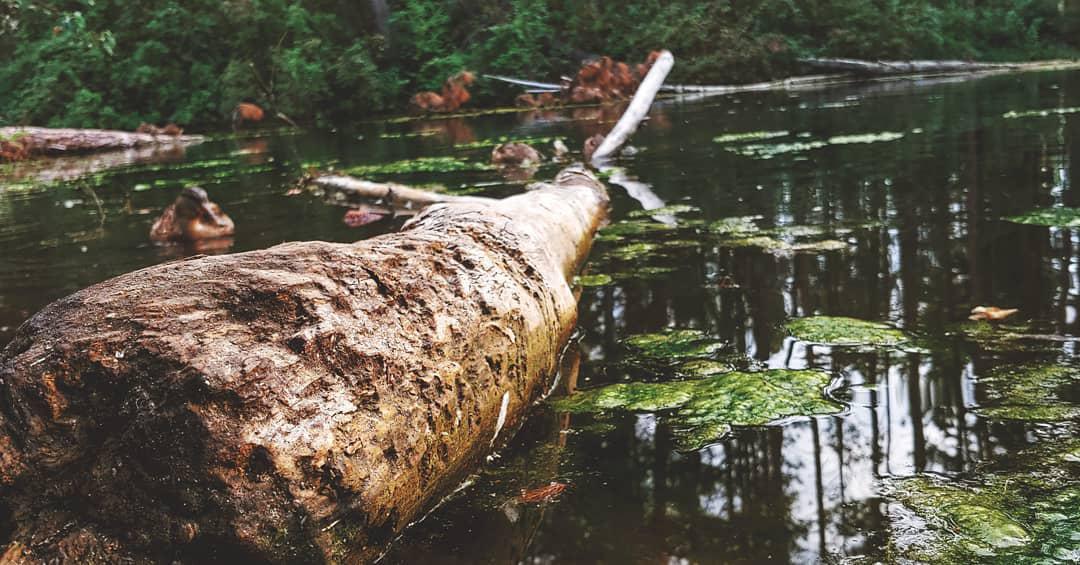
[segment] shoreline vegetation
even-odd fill
[[[583,60],[602,55],[635,62],[654,49],[669,48],[682,62],[670,77],[672,85],[734,85],[761,83],[812,72],[800,59],[838,57],[877,60],[950,59],[962,61],[1013,62],[1080,57],[1080,1],[1035,0],[971,3],[946,0],[870,3],[852,0],[657,2],[634,0],[618,4],[590,1],[569,5],[551,0],[405,0],[331,4],[282,0],[163,2],[135,5],[114,0],[83,0],[71,3],[0,0],[0,50],[7,54],[0,66],[0,126],[21,125],[132,130],[142,123],[179,123],[191,131],[220,130],[239,101],[250,101],[309,126],[332,127],[404,111],[413,93],[437,89],[447,77],[464,70],[551,82],[575,71]],[[509,105],[522,88],[484,79],[475,83],[467,110]]]

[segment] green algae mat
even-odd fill
[[[1014,467],[1000,470],[985,469],[970,479],[945,479],[929,475],[886,481],[885,494],[903,505],[913,516],[894,518],[890,552],[897,562],[927,562],[949,564],[987,563],[994,564],[1059,564],[1080,562],[1080,441],[1060,439],[1052,440],[1017,457],[1018,462]]]
[[[697,450],[717,441],[737,426],[761,426],[793,417],[835,414],[843,411],[843,405],[826,397],[823,393],[832,381],[832,374],[813,370],[767,370],[752,372],[730,372],[699,379],[659,383],[619,383],[577,393],[554,403],[555,409],[575,413],[600,413],[612,411],[657,412],[662,422],[671,427],[679,449],[685,451]]]

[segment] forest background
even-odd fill
[[[374,114],[403,111],[412,92],[436,88],[450,75],[463,69],[549,81],[574,72],[582,60],[599,54],[637,63],[652,49],[669,48],[678,59],[671,83],[731,84],[806,73],[797,60],[806,56],[837,56],[872,59],[937,58],[1000,61],[1080,57],[1080,0],[586,0],[369,0],[346,2],[296,0],[79,0],[54,2],[0,0],[0,124],[133,129],[141,122],[175,122],[193,129],[222,129],[237,101],[250,100],[319,127],[339,126]],[[474,85],[474,104],[508,104],[517,89],[483,80]]]

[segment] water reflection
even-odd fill
[[[1006,361],[1076,359],[1076,341],[1057,341],[1021,352],[942,337],[976,305],[1015,307],[1053,334],[1079,337],[1080,235],[1076,230],[1010,224],[1000,218],[1050,204],[1080,206],[1080,115],[1004,120],[1005,111],[1080,105],[1080,74],[997,76],[972,83],[896,84],[822,91],[738,94],[687,104],[667,102],[633,139],[641,152],[620,162],[662,202],[695,204],[705,219],[758,214],[764,226],[809,225],[852,228],[845,251],[788,254],[719,246],[709,237],[675,257],[677,271],[583,290],[580,305],[581,336],[560,379],[560,393],[636,377],[620,366],[625,336],[673,327],[702,329],[770,368],[822,368],[836,373],[850,410],[840,416],[793,420],[774,427],[740,429],[700,452],[678,453],[671,430],[653,415],[571,416],[540,407],[506,453],[395,545],[383,563],[715,563],[802,562],[849,557],[884,558],[893,512],[877,493],[880,478],[925,473],[955,476],[1036,443],[1050,427],[985,420],[971,410],[982,398],[976,378]],[[446,154],[486,160],[491,148],[464,151],[454,145],[501,136],[566,136],[571,149],[618,117],[611,110],[581,109],[375,125],[344,134],[271,137],[266,144],[223,142],[188,149],[188,162],[226,160],[231,175],[212,190],[237,223],[236,252],[294,239],[356,240],[392,227],[346,228],[340,210],[312,198],[283,196],[301,163],[344,166]],[[176,195],[170,190],[133,191],[133,186],[167,174],[132,171],[98,188],[108,218],[103,227],[76,187],[0,194],[0,343],[36,308],[77,288],[164,259],[144,241],[152,217],[121,210],[160,209]],[[817,313],[886,321],[948,345],[924,351],[856,351],[809,345],[789,337],[780,327],[788,319]],[[882,131],[904,132],[904,139],[886,143],[835,146],[759,160],[726,151],[711,139],[723,133],[784,130],[817,138]],[[554,480],[571,486],[549,506],[514,503],[519,492]],[[499,181],[496,172],[409,176],[404,182],[474,183]],[[619,218],[642,205],[615,187],[612,215]],[[393,140],[391,135],[437,131]]]
[[[789,108],[777,125],[831,135],[873,129],[911,132],[901,144],[830,149],[773,161],[754,161],[722,153],[701,139],[718,131],[700,126],[716,114],[742,116],[745,104],[715,103],[723,112],[698,106],[668,110],[672,121],[695,125],[677,136],[655,129],[636,141],[647,148],[630,169],[669,201],[687,201],[703,208],[708,218],[757,213],[770,225],[865,226],[852,233],[848,252],[785,255],[705,245],[689,253],[676,273],[656,280],[626,282],[585,291],[581,301],[583,387],[627,379],[616,361],[623,355],[619,338],[671,327],[704,329],[771,367],[827,369],[839,374],[850,410],[842,416],[795,421],[780,427],[740,430],[701,452],[678,453],[670,432],[651,415],[572,416],[561,458],[560,473],[573,479],[573,490],[551,508],[519,562],[747,563],[802,562],[848,557],[885,558],[891,510],[878,495],[879,478],[926,473],[958,476],[976,465],[1035,443],[1039,426],[988,421],[971,412],[979,397],[975,377],[1006,361],[1072,359],[1075,349],[1070,341],[1026,353],[999,351],[958,341],[928,352],[841,350],[798,342],[778,328],[789,317],[826,314],[890,321],[925,336],[938,336],[980,303],[1018,307],[1026,318],[1046,321],[1052,333],[1075,335],[1079,263],[1075,231],[1009,224],[1000,218],[1050,204],[1078,205],[1077,189],[1070,182],[1080,167],[1080,120],[1053,118],[1043,122],[1005,123],[997,117],[1013,107],[1043,107],[1065,101],[1046,101],[1047,84],[1069,85],[1051,91],[1080,93],[1078,77],[1057,77],[1032,84],[1013,79],[884,93],[885,99],[861,95],[845,108],[825,105],[853,95],[835,92],[799,96],[801,113]],[[461,536],[461,525],[486,517],[467,495],[427,519],[388,556],[389,562],[413,562],[418,543],[471,550],[490,543]],[[756,115],[722,131],[771,130],[775,126]],[[525,438],[516,448],[527,453],[545,443]],[[505,562],[498,555],[474,554],[478,562]],[[747,100],[768,110],[775,96]],[[528,426],[556,418],[543,410]],[[622,194],[615,210],[636,208]],[[493,487],[482,496],[506,496]]]

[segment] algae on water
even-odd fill
[[[688,329],[679,329],[654,333],[633,335],[624,339],[623,344],[637,357],[667,364],[693,359],[707,358],[727,348],[727,343],[708,336],[701,331]]]
[[[733,426],[761,426],[791,417],[833,414],[843,411],[843,405],[828,398],[823,394],[833,378],[829,373],[813,370],[789,370],[776,369],[756,372],[730,372],[702,379],[656,383],[619,383],[577,393],[554,403],[556,409],[570,412],[587,413],[617,410],[659,412],[661,421],[671,427],[680,450],[697,450],[715,442],[729,432]]]
[[[1080,446],[1076,440],[1056,440],[1017,454],[1018,465],[1001,469],[977,468],[970,479],[945,479],[929,476],[886,480],[885,495],[898,501],[925,522],[916,524],[894,517],[892,544],[896,556],[911,561],[956,564],[983,563],[1077,563],[1080,558],[1080,460],[1070,457]]]
[[[1080,208],[1058,207],[1036,209],[1023,214],[1004,218],[1008,221],[1020,224],[1036,225],[1054,227],[1080,227]]]
[[[748,141],[754,141],[782,137],[789,135],[789,131],[756,131],[754,132],[730,133],[721,135],[713,138],[713,142],[722,144],[731,143],[738,143]]]
[[[910,337],[902,331],[886,324],[847,317],[827,316],[815,316],[790,320],[786,325],[788,332],[797,339],[812,343],[837,346],[859,346],[892,347],[903,345],[911,341]]]
[[[986,417],[998,419],[1034,421],[1061,421],[1080,418],[1080,398],[1069,398],[1067,393],[1080,385],[1080,368],[1068,365],[1027,363],[1019,365],[1003,365],[995,368],[986,376],[979,379],[978,384],[985,398],[976,412]]]
[[[438,173],[468,171],[481,171],[492,170],[494,167],[487,163],[479,162],[472,162],[462,158],[448,157],[423,157],[421,158],[374,164],[356,166],[345,169],[344,173],[355,176],[385,175],[430,172]]]

